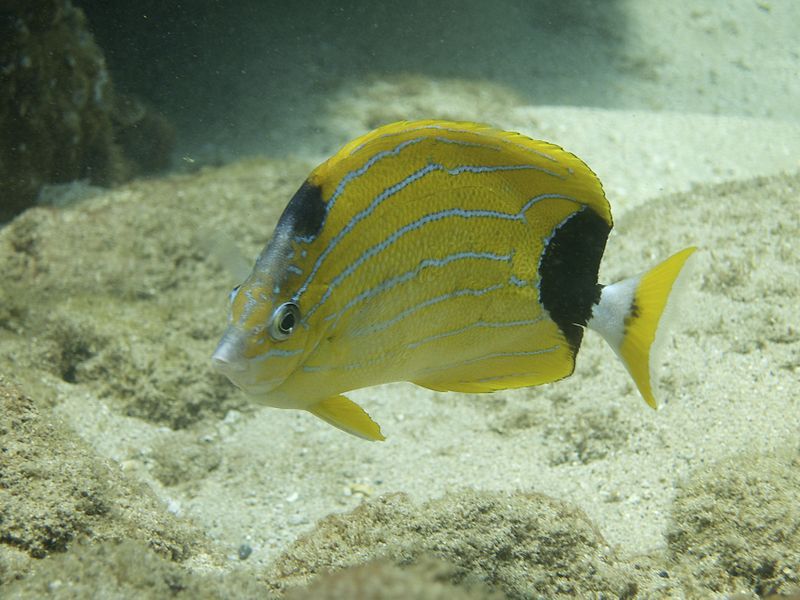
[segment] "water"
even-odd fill
[[[52,87],[33,88],[64,119],[48,125],[53,135],[33,140],[37,121],[17,97],[4,131],[21,166],[46,164],[53,179],[31,187],[42,205],[24,211],[6,190],[1,201],[17,216],[0,229],[0,580],[11,597],[36,597],[43,589],[154,597],[169,593],[169,582],[220,597],[258,595],[331,565],[346,566],[382,554],[398,562],[431,553],[450,564],[438,580],[423,568],[397,574],[389,567],[368,568],[364,578],[389,597],[393,578],[430,589],[474,577],[508,597],[717,597],[796,592],[800,567],[798,524],[798,278],[800,115],[800,57],[796,42],[800,5],[794,2],[503,2],[130,3],[76,2],[106,63],[86,83],[69,78],[83,60],[73,49],[55,61],[31,51],[3,63],[7,82],[55,63]],[[209,253],[212,245],[237,246],[250,260],[261,250],[287,201],[314,165],[348,140],[388,121],[418,118],[477,120],[558,143],[583,158],[602,180],[616,220],[599,277],[604,283],[632,275],[688,245],[699,245],[695,269],[660,365],[662,409],[655,413],[643,404],[615,356],[598,337],[587,333],[573,377],[551,385],[490,395],[438,394],[401,382],[351,394],[382,425],[386,443],[356,440],[304,413],[259,407],[210,369],[210,357],[225,322],[231,278]],[[87,105],[110,109],[123,148],[139,150],[135,163],[118,172],[90,153],[80,157],[61,132],[85,122]],[[24,35],[17,20],[3,21],[22,39],[50,23],[34,7]],[[18,184],[5,170],[4,190]],[[164,121],[144,121],[145,113],[162,115]]]
[[[669,111],[796,120],[800,117],[796,51],[789,41],[799,18],[792,2],[710,2],[667,4],[657,2],[579,1],[565,3],[503,1],[490,5],[480,2],[390,2],[367,5],[361,2],[240,2],[233,8],[207,2],[192,6],[149,2],[109,10],[104,3],[84,2],[90,23],[121,88],[149,100],[179,124],[179,151],[200,155],[204,144],[218,145],[223,157],[250,154],[322,153],[320,146],[332,143],[317,134],[334,115],[326,114],[326,106],[340,94],[357,103],[373,79],[391,79],[404,75],[488,82],[515,92],[525,104]],[[340,133],[333,143],[340,143],[354,132]]]

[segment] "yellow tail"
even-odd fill
[[[594,307],[588,326],[600,333],[618,354],[632,377],[645,401],[653,408],[657,407],[652,387],[652,351],[658,328],[673,287],[687,260],[697,248],[691,247],[679,252],[645,273],[603,288],[600,301]]]

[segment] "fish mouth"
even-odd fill
[[[222,339],[211,358],[212,367],[218,372],[224,375],[237,387],[250,396],[260,397],[268,393],[277,387],[283,382],[283,378],[275,378],[266,380],[260,379],[252,370],[252,366],[247,359],[243,358],[239,349],[240,345],[233,339],[226,335]]]
[[[236,325],[230,325],[224,333],[211,357],[211,366],[217,372],[227,377],[235,386],[260,403],[272,405],[268,397],[272,397],[274,391],[285,383],[287,377],[286,373],[275,373],[273,369],[265,367],[265,362],[261,357],[249,358],[246,353],[246,336]]]
[[[276,389],[282,382],[281,380],[274,380],[260,381],[251,377],[248,377],[246,373],[233,374],[225,371],[225,374],[228,378],[236,387],[244,392],[248,396],[261,402],[265,401],[264,397],[270,395],[272,391]]]
[[[217,371],[222,373],[232,379],[237,374],[245,373],[247,367],[242,358],[237,344],[231,342],[227,334],[220,342],[211,358],[212,365]]]

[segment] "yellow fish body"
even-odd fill
[[[474,123],[419,121],[386,125],[351,142],[313,171],[290,201],[247,281],[232,291],[229,325],[212,358],[213,365],[249,394],[274,407],[304,409],[346,431],[370,440],[383,440],[379,426],[342,392],[394,381],[410,381],[434,390],[484,392],[543,384],[571,375],[585,326],[598,330],[619,354],[648,404],[655,406],[650,380],[650,347],[672,286],[693,248],[685,249],[646,274],[606,287],[596,283],[599,265],[613,220],[599,179],[580,159],[554,145]]]

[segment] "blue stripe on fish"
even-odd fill
[[[514,253],[504,255],[485,252],[466,251],[452,254],[439,259],[426,259],[422,261],[413,269],[402,274],[386,279],[379,284],[357,295],[338,311],[326,317],[325,320],[332,320],[337,319],[354,306],[367,299],[372,298],[396,286],[411,280],[418,276],[425,269],[431,267],[443,267],[457,260],[476,259],[482,259],[510,263]]]
[[[562,345],[558,344],[546,348],[527,351],[520,351],[498,352],[486,353],[470,359],[460,361],[456,363],[425,369],[420,373],[420,377],[423,378],[466,365],[478,363],[488,360],[500,358],[515,358],[553,353],[560,349]],[[477,381],[506,379],[514,375],[503,374],[496,377],[484,378]]]
[[[361,329],[354,329],[351,333],[352,336],[357,337],[368,335],[388,328],[394,325],[416,312],[423,309],[441,302],[455,298],[467,296],[481,296],[505,288],[506,284],[495,284],[484,288],[476,289],[468,288],[460,289],[425,300],[410,307],[404,310],[394,317],[386,321],[380,322]]]
[[[476,129],[472,130],[471,134],[477,137],[483,138],[492,143],[485,143],[463,142],[463,146],[472,145],[489,149],[494,149],[505,150],[495,145],[497,143],[513,146],[516,149],[543,158],[557,164],[558,160],[553,155],[540,150],[536,150],[525,144],[517,142],[511,139],[498,138],[492,129],[488,128],[486,130]],[[453,134],[460,134],[464,131],[453,127],[447,127],[430,124],[408,128],[402,131],[397,131],[383,134],[358,145],[353,148],[348,155],[352,156],[372,141],[373,142],[377,139],[384,139],[406,135],[410,132],[422,131],[432,129]],[[462,140],[451,140],[437,136],[433,138],[442,141],[459,143]]]
[[[394,149],[378,152],[359,168],[351,171],[346,174],[339,183],[331,197],[326,204],[326,209],[328,213],[334,206],[337,200],[345,190],[346,186],[352,181],[362,176],[374,165],[387,156],[398,156],[401,151],[406,148],[417,143],[424,141],[426,137],[417,137],[398,144]]]
[[[462,165],[451,169],[439,163],[429,163],[402,180],[385,189],[364,209],[355,215],[348,222],[334,237],[321,253],[314,265],[308,277],[295,294],[295,301],[299,301],[310,285],[324,261],[337,246],[355,227],[358,223],[370,216],[381,203],[429,173],[440,171],[456,176],[465,173],[475,174],[486,173],[493,173],[501,171],[530,170],[536,170],[560,179],[564,178],[560,175],[536,165],[498,165],[494,166],[476,165]],[[530,206],[526,205],[523,212]]]
[[[509,283],[517,287],[526,287],[524,286],[530,285],[530,281],[521,279],[512,274],[509,280]]]
[[[532,319],[496,322],[479,321],[456,329],[443,332],[420,339],[407,345],[407,348],[411,350],[428,343],[441,339],[458,335],[477,328],[493,328],[516,327],[527,326],[536,324],[542,321],[544,317],[542,316]]]
[[[447,218],[456,217],[468,219],[473,218],[490,218],[525,221],[525,213],[536,203],[543,200],[557,198],[579,203],[576,199],[558,194],[543,194],[529,200],[518,213],[509,213],[491,210],[472,210],[456,208],[440,211],[426,215],[398,229],[381,242],[371,247],[333,278],[325,292],[317,303],[307,310],[303,320],[307,321],[329,298],[338,285],[364,263],[379,253],[385,250],[401,237],[426,225]],[[295,301],[298,301],[314,274],[314,270],[295,296]],[[314,267],[319,269],[320,259]],[[326,253],[324,251],[320,258]]]
[[[265,360],[270,358],[279,357],[289,357],[296,356],[303,353],[303,349],[283,350],[275,348],[271,348],[270,350],[252,360],[256,361],[256,362]]]

